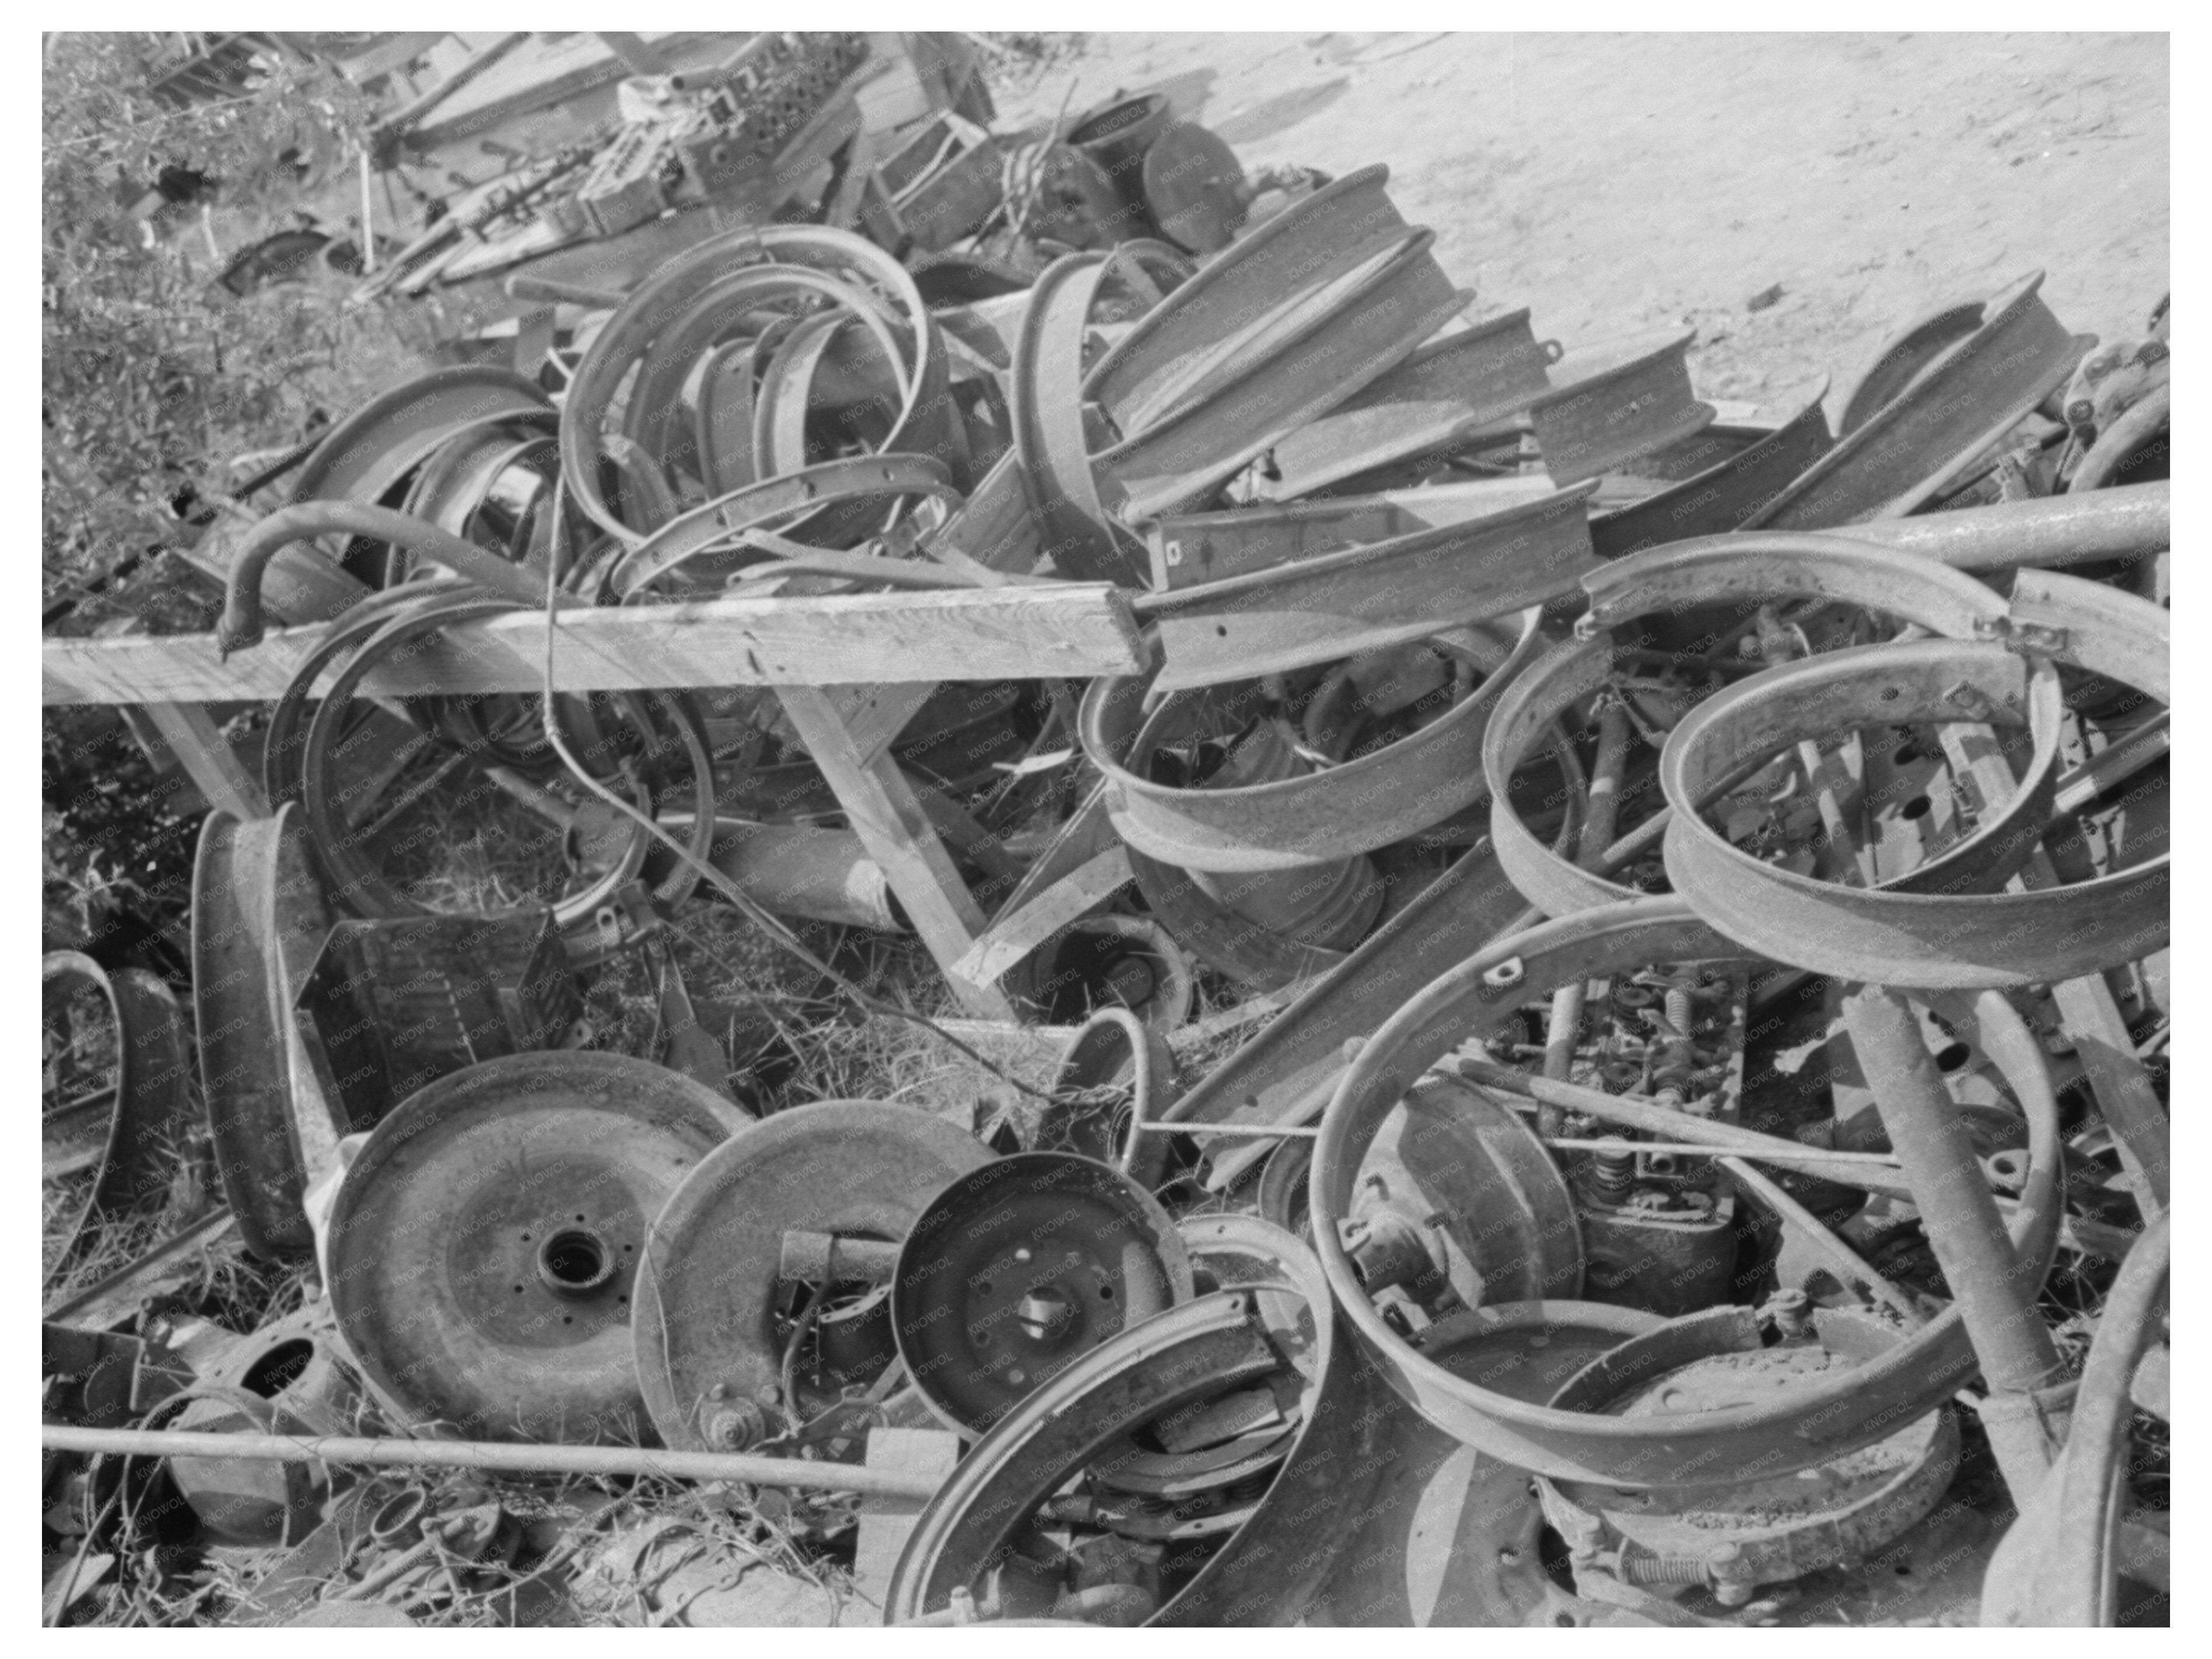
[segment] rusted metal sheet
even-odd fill
[[[1524,409],[1552,387],[1546,367],[1560,360],[1558,343],[1534,339],[1526,308],[1432,340],[1350,400],[1285,436],[1271,451],[1272,475],[1262,477],[1255,491],[1262,500],[1287,501],[1339,485],[1377,468],[1431,456],[1439,461],[1475,431]]]
[[[1584,485],[1479,519],[1320,556],[1255,574],[1140,597],[1133,609],[1157,628],[1164,661],[1154,689],[1170,692],[1310,665],[1419,638],[1453,626],[1504,616],[1560,597],[1593,568],[1586,510],[1591,488]]]

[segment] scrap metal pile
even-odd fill
[[[333,431],[233,558],[224,640],[254,648],[270,610],[336,617],[269,720],[266,820],[210,819],[194,923],[200,1078],[229,1205],[256,1253],[313,1260],[325,1294],[289,1318],[83,1422],[461,1441],[489,1467],[650,1470],[906,1500],[874,1595],[885,1623],[1711,1625],[2124,1622],[2165,1592],[2168,978],[2166,321],[2102,349],[2051,314],[2035,274],[1904,329],[1826,420],[1824,377],[1772,428],[1724,424],[1691,388],[1687,331],[1560,351],[1521,309],[1480,321],[1374,166],[1310,191],[1195,264],[1133,195],[1116,230],[1006,295],[933,303],[896,259],[844,231],[770,225],[714,239],[663,265],[545,376],[448,369],[383,396]],[[919,690],[892,753],[992,924],[967,968],[1027,1016],[1078,1025],[1053,1087],[958,1124],[891,1101],[824,1100],[757,1118],[711,1040],[651,1059],[574,1049],[577,974],[664,942],[673,907],[708,891],[787,929],[907,924],[772,692],[370,695],[504,612],[861,593],[1065,582],[1125,589],[1154,666],[1130,680]],[[226,1458],[179,1442],[169,1478],[217,1537],[298,1546],[389,1449],[290,1464]],[[95,976],[127,1033],[98,1204],[183,1106],[181,1016],[155,986],[50,958],[48,979]],[[422,848],[489,801],[537,825],[536,887],[458,915]],[[1280,1009],[1211,1070],[1187,1066],[1196,986]],[[957,1435],[958,1461],[902,1486],[884,1462],[911,1430]],[[665,1027],[701,1035],[663,959]]]

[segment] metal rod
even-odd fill
[[[1929,1321],[1915,1302],[1866,1261],[1849,1244],[1780,1186],[1741,1158],[1725,1155],[1717,1161],[1743,1186],[1823,1255],[1850,1280],[1860,1281],[1879,1300],[1899,1315],[1908,1331],[1918,1329]]]
[[[618,308],[629,296],[624,290],[593,286],[534,273],[517,272],[507,278],[503,289],[510,298],[543,302],[570,302],[593,308]]]
[[[359,162],[361,242],[360,248],[364,278],[373,275],[376,267],[374,233],[372,189],[372,163],[368,149],[365,149],[360,153]]]
[[[1731,1156],[1711,1143],[1629,1140],[1625,1138],[1577,1138],[1542,1135],[1544,1144],[1559,1150],[1616,1153],[1659,1153],[1725,1159]],[[1798,1148],[1796,1162],[1848,1160],[1877,1168],[1896,1170],[1899,1168],[1893,1157],[1880,1153],[1839,1152],[1816,1147]],[[1772,1162],[1790,1162],[1790,1156],[1778,1150],[1762,1149],[1751,1156]]]
[[[1836,1152],[1687,1113],[1634,1097],[1613,1095],[1583,1086],[1529,1076],[1486,1060],[1462,1057],[1455,1062],[1462,1076],[1469,1082],[1544,1106],[1550,1105],[1701,1147],[1709,1155],[1717,1151],[1804,1164],[1808,1174],[1894,1196],[1910,1197],[1911,1190],[1899,1168],[1885,1161],[1872,1168],[1865,1160],[1881,1156]]]
[[[924,1500],[935,1495],[940,1483],[933,1479],[864,1466],[779,1459],[753,1455],[680,1451],[641,1448],[514,1444],[344,1436],[290,1436],[180,1430],[136,1430],[44,1424],[41,1449],[125,1455],[344,1464],[394,1467],[471,1468],[507,1473],[647,1477],[740,1483],[788,1489],[853,1492],[866,1497]]]
[[[1224,1138],[1314,1138],[1320,1133],[1318,1125],[1299,1125],[1273,1124],[1201,1123],[1168,1120],[1147,1121],[1133,1126],[1144,1132]]]

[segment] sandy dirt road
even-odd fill
[[[1393,197],[1409,220],[1433,227],[1442,268],[1477,294],[1470,318],[1529,306],[1537,333],[1572,347],[1682,321],[1699,330],[1690,362],[1699,392],[1786,414],[1791,394],[1826,369],[1840,392],[1896,326],[1937,302],[1990,293],[2034,268],[2047,271],[2043,294],[2063,322],[2112,340],[2141,334],[2149,307],[2169,286],[2169,53],[2166,35],[1095,34],[1017,95],[1001,95],[1003,125],[1050,119],[1073,76],[1077,111],[1124,89],[1158,89],[1232,143],[1246,167],[1304,162],[1337,175],[1378,160],[1390,164]],[[1746,302],[1778,283],[1782,298],[1754,313]]]

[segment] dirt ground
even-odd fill
[[[2065,325],[2112,340],[2136,336],[2169,281],[2169,52],[2166,35],[1131,34],[1092,34],[1019,94],[1001,94],[1002,127],[1052,118],[1073,78],[1077,112],[1121,90],[1159,89],[1233,145],[1249,171],[1271,163],[1306,163],[1337,176],[1376,161],[1390,165],[1392,197],[1409,221],[1434,228],[1442,268],[1476,294],[1472,319],[1529,306],[1536,333],[1572,347],[1681,322],[1698,326],[1691,371],[1703,395],[1757,404],[1771,418],[1795,412],[1791,397],[1825,369],[1835,376],[1829,407],[1895,327],[1939,302],[1986,294],[2040,268],[2045,300]],[[1746,302],[1778,283],[1780,300],[1754,313]]]

